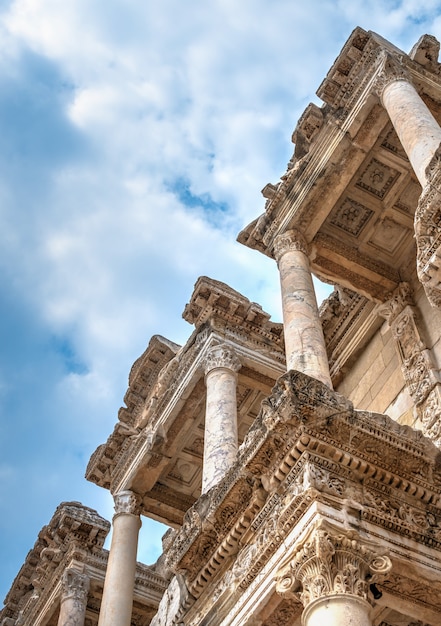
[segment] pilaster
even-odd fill
[[[430,351],[421,337],[417,322],[417,311],[414,305],[409,285],[402,282],[390,299],[379,308],[379,314],[387,320],[393,337],[395,341],[403,376],[409,393],[415,404],[415,413],[421,422],[423,432],[432,439],[437,446],[441,446],[441,380],[439,371],[434,362]]]

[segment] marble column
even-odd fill
[[[438,123],[412,84],[404,69],[395,62],[389,55],[385,55],[383,69],[377,81],[377,90],[408,158],[421,185],[424,189],[427,183],[426,169],[441,144],[441,129]]]
[[[415,236],[417,247],[417,271],[418,277],[425,290],[428,300],[434,307],[441,308],[441,240],[440,217],[441,195],[441,128],[413,85],[405,69],[389,53],[384,53],[382,68],[376,83],[376,90],[389,116],[417,177],[422,187],[422,192],[415,214]]]
[[[139,496],[130,491],[122,491],[114,496],[115,506],[115,514],[113,518],[113,530],[102,600],[99,618],[98,626],[130,626],[132,611],[137,552],[138,534],[141,526],[139,502]]]
[[[209,489],[219,482],[236,460],[238,445],[237,422],[237,399],[236,395],[237,381],[237,373],[241,366],[240,361],[233,349],[225,345],[216,345],[209,350],[204,362],[206,389],[206,403],[202,489],[202,493],[206,493]]]
[[[305,607],[302,616],[302,626],[365,626],[373,626],[370,618],[372,597],[369,590],[371,585],[382,581],[391,568],[391,561],[378,547],[360,538],[355,531],[342,531],[322,525],[311,530],[288,564],[284,566],[277,577],[276,590],[281,596],[299,598]]]
[[[321,381],[332,389],[332,384],[329,372],[329,366],[323,332],[319,316],[315,292],[310,269],[307,244],[302,234],[294,229],[277,236],[274,246],[274,254],[278,265],[280,276],[287,370],[297,370]]]
[[[62,589],[58,626],[70,626],[71,624],[77,626],[84,626],[90,580],[88,576],[70,568],[65,570],[61,581]]]

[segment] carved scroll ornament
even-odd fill
[[[276,590],[280,595],[296,595],[305,607],[312,601],[327,595],[336,594],[351,594],[367,600],[369,585],[376,582],[381,582],[392,566],[390,559],[377,548],[359,538],[355,532],[342,532],[322,527],[315,528],[298,549],[290,563],[282,570],[277,579]]]
[[[379,314],[387,320],[395,342],[406,387],[415,405],[415,411],[422,424],[423,433],[430,437],[436,445],[441,445],[441,386],[440,373],[434,362],[430,351],[422,340],[417,323],[417,312],[416,307],[412,305],[412,297],[409,286],[405,283],[401,283],[391,296],[391,298],[378,309]]]
[[[309,247],[302,233],[298,230],[289,230],[277,236],[274,243],[273,253],[277,262],[279,262],[281,257],[288,251],[298,251],[302,252],[307,256],[309,252]]]
[[[89,590],[90,580],[88,576],[77,571],[71,568],[65,570],[62,579],[62,600],[73,599],[85,605],[86,604]]]
[[[221,344],[212,347],[208,352],[203,362],[204,371],[206,375],[213,369],[223,368],[228,369],[234,372],[238,372],[241,367],[241,363],[235,351],[231,347]]]
[[[129,491],[123,491],[118,493],[114,495],[115,511],[115,515],[124,514],[140,515],[140,497],[133,492]]]

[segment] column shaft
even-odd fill
[[[115,496],[115,507],[116,513],[113,519],[113,531],[104,587],[98,626],[130,626],[131,622],[137,551],[138,535],[141,524],[135,495],[129,492],[124,492]]]
[[[365,600],[356,596],[347,594],[335,594],[318,599],[307,606],[302,615],[302,626],[372,626],[372,622],[370,618],[371,605]]]
[[[295,369],[321,381],[332,388],[325,343],[319,315],[306,246],[301,234],[294,231],[289,231],[277,237],[275,248],[275,253],[278,263],[280,275],[287,370]]]
[[[384,88],[382,94],[382,101],[418,179],[423,189],[427,183],[425,170],[441,143],[441,129],[434,117],[411,83],[402,79],[389,82]]]
[[[214,346],[209,352],[205,361],[206,383],[206,403],[202,489],[202,493],[206,493],[209,489],[219,482],[236,460],[238,445],[237,420],[237,372],[240,367],[240,362],[232,349],[224,346]]]

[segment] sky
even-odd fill
[[[265,210],[261,190],[268,182],[277,183],[292,155],[291,133],[308,102],[320,103],[314,94],[355,25],[374,30],[407,52],[424,32],[441,38],[441,0],[221,0],[0,0],[0,595],[3,599],[42,526],[48,522],[60,501],[79,500],[110,520],[114,509],[110,494],[83,479],[89,456],[112,432],[126,388],[130,367],[156,333],[183,345],[193,329],[180,317],[200,274],[224,281],[271,313],[275,322],[281,319],[278,277],[275,262],[235,242],[238,232]],[[144,521],[138,558],[145,563],[155,562],[165,528]],[[324,298],[328,290],[318,286],[318,299]]]

